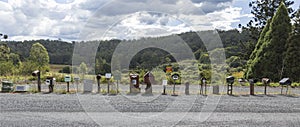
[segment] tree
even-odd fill
[[[79,67],[79,71],[81,75],[82,73],[84,75],[88,73],[88,69],[87,65],[83,62],[82,62]]]
[[[11,52],[10,48],[5,44],[1,44],[0,47],[0,75],[5,75],[14,74],[18,68],[14,66],[20,65],[19,64],[20,62],[19,58],[19,55],[12,53]]]
[[[250,20],[246,27],[242,27],[245,29],[249,29],[251,34],[250,36],[254,39],[257,40],[263,29],[267,23],[267,21],[273,17],[279,6],[281,2],[283,2],[287,8],[289,14],[292,14],[289,16],[293,17],[293,13],[294,11],[291,7],[294,3],[294,1],[288,0],[252,0],[249,2],[249,6],[252,10],[251,9],[251,14],[253,14],[253,20]]]
[[[233,68],[242,67],[243,66],[243,62],[240,57],[236,56],[231,56],[230,58],[226,59],[226,63],[231,67]]]
[[[10,48],[5,44],[1,44],[0,47],[0,61],[8,61],[9,59],[10,52]]]
[[[199,59],[199,62],[202,64],[210,64],[210,58],[208,53],[205,53],[201,54],[201,55]]]
[[[258,47],[255,58],[251,59],[250,60],[246,74],[246,78],[252,78],[267,77],[271,78],[274,81],[278,81],[282,77],[283,69],[282,71],[283,67],[284,54],[286,50],[286,46],[288,38],[289,38],[289,34],[291,31],[291,27],[290,18],[288,14],[288,11],[284,3],[281,3],[278,9],[272,19],[269,29],[264,38],[264,40],[260,46]]]
[[[252,14],[254,15],[253,20],[250,20],[248,24],[248,26],[252,26],[262,28],[267,24],[267,21],[273,17],[275,13],[281,2],[283,2],[287,8],[288,13],[291,14],[295,11],[290,7],[290,6],[294,4],[294,1],[286,0],[251,0],[253,1],[249,2],[249,7],[252,8],[251,13]]]
[[[285,55],[285,63],[284,76],[291,78],[294,81],[300,82],[300,76],[299,78],[300,72],[300,68],[299,64],[300,58],[300,40],[300,8],[299,8],[296,15],[294,27],[290,37],[288,41],[287,47],[287,51]]]
[[[39,69],[41,71],[46,71],[49,67],[49,56],[47,51],[45,47],[39,43],[36,43],[32,45],[30,52],[29,61],[37,65],[37,69]]]

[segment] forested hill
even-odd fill
[[[23,61],[28,58],[30,49],[33,44],[37,42],[41,43],[47,50],[49,54],[51,64],[71,64],[71,59],[72,57],[74,44],[78,42],[67,42],[56,40],[33,40],[29,41],[22,41],[24,42],[16,41],[12,41],[0,42],[5,43],[11,48],[12,52],[20,55],[20,59]],[[224,46],[226,49],[226,55],[228,59],[231,56],[238,56],[242,59],[247,60],[253,49],[256,42],[251,39],[248,31],[239,32],[239,31],[234,29],[234,30],[225,31],[217,30],[220,36]],[[132,65],[144,65],[148,62],[149,63],[149,59],[155,59],[157,64],[164,63],[165,59],[169,55],[167,52],[157,49],[147,49],[140,53],[136,55],[132,61]],[[191,48],[195,55],[196,59],[199,59],[201,54],[206,53],[206,49],[198,35],[194,32],[188,32],[186,33],[178,34],[178,36],[182,38]],[[98,49],[102,52],[97,52],[97,57],[101,62],[105,64],[110,62],[112,54],[117,45],[122,41],[120,40],[111,40],[109,41],[101,41]],[[159,37],[157,38],[147,38],[142,41],[154,39],[161,39],[166,37]],[[210,31],[205,31],[202,33],[208,32],[212,32]],[[94,40],[89,42],[95,42]],[[135,41],[140,41],[138,40],[132,40]],[[170,35],[170,37],[175,35]],[[143,57],[146,55],[148,57]],[[152,52],[155,50],[155,53]]]

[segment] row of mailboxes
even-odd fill
[[[232,94],[233,82],[234,84],[235,78],[233,76],[229,76],[226,78],[227,86],[228,86],[227,89],[227,94]],[[281,91],[281,95],[282,93],[283,88],[285,85],[287,89],[286,92],[287,95],[288,88],[292,83],[292,81],[288,78],[284,78],[280,80],[279,83],[282,86]],[[254,95],[254,85],[257,81],[258,83],[258,79],[252,79],[254,78],[248,80],[248,81],[250,85],[250,95]],[[270,83],[272,81],[268,78],[262,78],[262,80],[261,80],[265,87],[264,94],[267,94],[267,87]],[[242,79],[237,80],[241,83],[246,82],[246,80]]]

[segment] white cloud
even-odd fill
[[[231,6],[232,0],[220,0],[216,1],[204,0],[116,0],[112,1],[108,0],[9,0],[6,2],[0,1],[0,22],[5,25],[0,25],[0,32],[4,33],[9,35],[10,39],[23,40],[23,39],[44,37],[53,38],[61,38],[67,40],[76,40],[81,39],[79,35],[83,36],[87,39],[100,39],[104,33],[108,36],[104,38],[136,38],[144,36],[158,36],[195,30],[203,30],[215,28],[230,29],[233,23],[239,22],[239,18],[246,16],[240,13],[243,9]]]

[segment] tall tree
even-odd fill
[[[295,11],[290,7],[290,6],[294,4],[294,1],[288,0],[253,0],[249,3],[249,7],[252,8],[251,13],[252,14],[254,15],[253,20],[250,20],[249,24],[248,22],[248,25],[258,27],[264,27],[267,23],[267,21],[273,17],[275,13],[281,2],[283,2],[287,8],[288,13],[291,14]]]
[[[30,52],[29,60],[35,64],[36,64],[39,70],[42,71],[46,71],[49,67],[49,56],[47,51],[45,47],[39,43],[36,43],[32,45]]]
[[[8,61],[9,60],[10,52],[10,48],[5,44],[1,44],[0,47],[0,61]]]
[[[248,24],[246,29],[249,29],[251,32],[251,36],[252,38],[257,40],[264,27],[267,23],[267,21],[273,17],[281,2],[283,2],[287,8],[288,12],[292,18],[294,10],[290,6],[294,4],[294,1],[290,0],[251,0],[251,2],[249,2],[249,6],[251,9],[251,13],[254,16],[252,20],[250,20]]]
[[[294,21],[295,21],[294,25],[293,30],[288,41],[287,47],[287,51],[285,55],[286,55],[285,60],[284,76],[286,76],[290,78],[294,81],[300,82],[300,68],[299,64],[300,58],[300,37],[300,7],[298,10]]]
[[[264,40],[261,45],[256,52],[256,54],[255,58],[251,59],[250,65],[248,65],[248,69],[246,73],[246,78],[257,77],[255,78],[264,77],[268,77],[272,79],[273,81],[277,81],[282,77],[283,69],[282,71],[283,67],[284,54],[286,50],[286,44],[289,37],[289,33],[291,32],[291,26],[290,19],[287,8],[286,7],[283,2],[282,2],[279,7],[272,19],[270,23],[270,27],[264,38]]]

